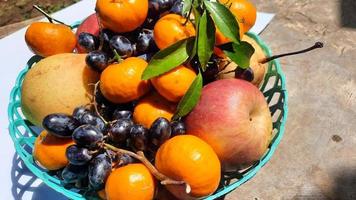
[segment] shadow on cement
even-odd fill
[[[26,167],[24,163],[18,155],[14,153],[11,173],[12,183],[12,194],[14,200],[20,200],[27,199],[31,196],[31,200],[49,200],[53,199],[58,200],[67,200],[67,198],[59,193],[50,188],[45,184],[39,181],[37,177]]]
[[[356,28],[356,0],[341,0],[340,3],[340,12],[341,16],[340,22],[341,20],[341,26],[344,27],[352,28]]]
[[[356,168],[348,168],[343,170],[336,174],[334,187],[333,189],[334,197],[339,200],[351,200],[356,199]]]

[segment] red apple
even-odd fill
[[[99,34],[99,28],[98,19],[96,13],[89,15],[82,23],[81,23],[77,29],[76,34],[77,40],[80,33],[85,32],[90,33],[96,36],[100,35]],[[79,53],[83,53],[87,52],[83,49],[77,44],[77,46],[76,47]]]
[[[224,172],[243,168],[252,164],[261,158],[266,151],[271,140],[272,132],[272,120],[269,108],[263,95],[256,86],[246,81],[237,79],[224,79],[213,82],[207,85],[203,88],[201,98],[199,102],[192,112],[185,119],[188,134],[196,135],[210,144],[218,156],[222,164]]]

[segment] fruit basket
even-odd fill
[[[276,149],[284,133],[288,110],[288,98],[285,83],[285,77],[277,59],[268,63],[268,69],[260,89],[263,93],[269,105],[273,121],[273,137],[267,151],[262,158],[249,168],[234,172],[224,173],[218,191],[204,199],[211,200],[226,195],[250,179],[269,161]],[[35,139],[38,133],[35,130],[33,125],[27,120],[24,117],[21,110],[21,88],[24,77],[27,72],[32,65],[40,60],[40,57],[34,55],[28,62],[26,67],[19,74],[10,95],[10,102],[8,106],[9,132],[14,144],[16,151],[29,169],[33,173],[46,184],[50,187],[71,199],[85,199],[85,195],[75,190],[66,189],[59,178],[36,165],[32,155],[32,151]],[[262,48],[266,56],[271,56],[271,51],[268,47],[256,34],[248,33]],[[79,23],[72,25],[74,29]]]

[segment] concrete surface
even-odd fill
[[[23,21],[11,24],[4,26],[0,26],[0,39],[6,36],[11,34],[16,31],[34,22],[39,20],[44,17],[40,16],[39,16],[34,18],[33,18]]]
[[[252,0],[257,6],[260,11],[272,12],[277,13],[276,17],[262,35],[262,37],[276,54],[300,49],[313,45],[315,41],[322,41],[326,43],[323,49],[303,55],[281,59],[282,66],[287,78],[287,86],[289,93],[289,114],[284,138],[272,159],[254,178],[227,196],[227,200],[241,200],[308,199],[336,199],[349,200],[356,199],[356,42],[356,0]]]

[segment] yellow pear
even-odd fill
[[[252,56],[250,62],[250,66],[252,69],[254,73],[254,78],[252,82],[252,83],[258,87],[260,85],[264,78],[268,65],[269,64],[262,64],[258,61],[266,57],[262,49],[257,43],[256,41],[247,35],[244,35],[244,36],[241,41],[245,41],[249,43],[254,47],[255,51],[255,52]],[[224,68],[221,72],[218,78],[223,79],[234,78],[234,72],[226,73],[223,72],[228,72],[233,70],[237,67],[236,63],[232,62]],[[219,66],[221,70],[227,63],[228,62],[221,62]]]
[[[66,54],[58,54],[43,59],[34,65],[27,73],[24,79],[21,91],[21,105],[23,113],[28,120],[37,126],[41,126],[42,121],[45,116],[52,113],[62,113],[71,114],[76,106],[90,104],[93,87],[91,84],[96,83],[99,79],[99,74],[86,66],[85,58],[87,54],[64,53]]]

